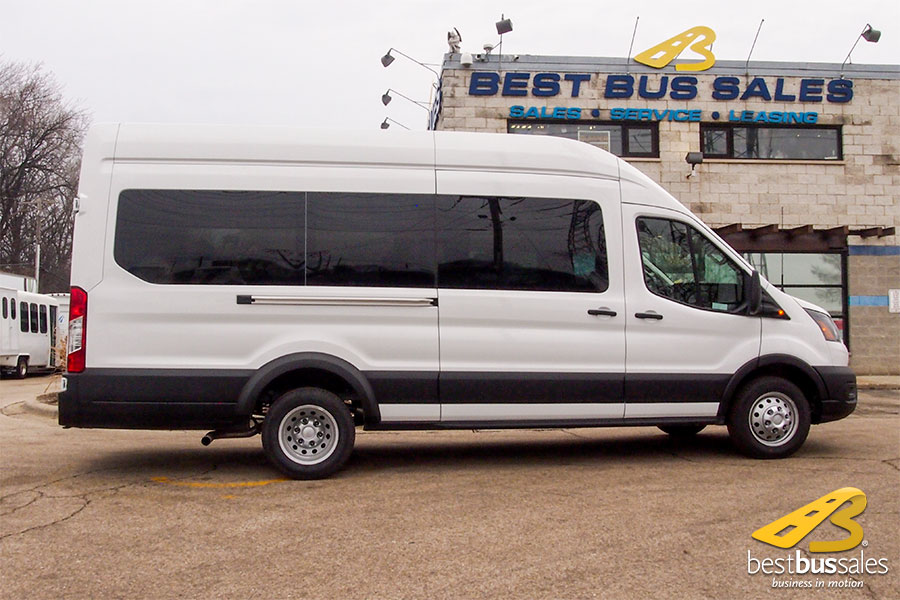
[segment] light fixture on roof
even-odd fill
[[[702,164],[703,160],[703,152],[688,152],[685,157],[686,162],[691,165],[691,172],[686,176],[689,178],[696,177],[697,173],[696,174],[695,169],[698,164]]]
[[[868,42],[875,43],[879,41],[881,35],[881,31],[875,29],[868,23],[856,39],[847,56],[842,63],[840,76],[842,79],[844,75],[843,71],[846,64],[850,61],[850,57],[860,38],[864,39]]]
[[[381,57],[381,64],[386,68],[394,62],[395,58],[391,53],[394,52],[427,69],[433,73],[439,80],[441,76],[434,69],[427,65],[392,47],[388,51],[385,55]]]
[[[513,26],[511,20],[506,18],[501,14],[501,20],[496,23],[496,29],[498,34],[502,36],[503,34],[511,32],[513,30]]]
[[[498,50],[498,72],[502,70],[502,51],[503,35],[512,31],[513,27],[511,20],[505,17],[505,15],[501,14],[501,19],[495,24],[497,33],[501,36],[499,42],[496,46],[489,44],[485,44],[484,47],[486,55],[489,55],[492,50],[496,47]]]
[[[393,89],[389,88],[381,97],[382,102],[386,107],[392,100],[391,92],[405,99],[430,112],[431,110],[427,102],[417,101]]]
[[[386,117],[379,127],[382,129],[387,129],[390,127],[390,123],[393,123],[405,129],[409,130],[410,128],[397,121],[390,118]]]

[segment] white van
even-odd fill
[[[4,288],[0,288],[0,371],[4,374],[10,373],[21,379],[25,378],[29,372],[52,371],[57,368],[57,355],[56,348],[57,336],[56,321],[58,309],[58,300],[49,296]]]
[[[761,459],[788,456],[802,445],[811,424],[843,418],[856,408],[855,378],[835,325],[825,310],[786,295],[761,279],[748,263],[674,198],[626,162],[587,144],[557,138],[445,132],[339,132],[263,128],[116,124],[95,126],[87,137],[75,226],[67,386],[59,401],[61,426],[213,430],[203,440],[261,434],[265,452],[277,467],[294,478],[324,477],[344,465],[354,445],[354,424],[374,429],[581,427],[653,424],[674,435],[693,435],[708,425],[726,425],[738,449]]]

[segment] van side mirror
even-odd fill
[[[760,311],[762,299],[762,294],[760,276],[758,271],[754,269],[750,275],[746,277],[747,281],[747,288],[748,310],[750,316],[757,315]]]

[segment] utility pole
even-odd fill
[[[34,293],[40,293],[40,289],[39,285],[40,279],[41,238],[42,234],[42,213],[43,199],[40,198],[35,201],[37,206],[36,214],[35,237],[35,265],[34,269],[35,288]]]

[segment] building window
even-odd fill
[[[787,127],[760,125],[722,125],[721,124],[701,124],[701,149],[705,157],[756,160],[842,160],[841,126]]]
[[[820,306],[827,310],[842,332],[846,344],[848,340],[845,324],[845,316],[847,292],[846,285],[846,271],[843,267],[843,256],[839,253],[744,253],[745,257],[765,278],[784,292]]]
[[[585,142],[603,149],[622,157],[644,157],[655,158],[659,156],[658,143],[658,124],[636,124],[584,122],[557,122],[521,121],[509,120],[507,132],[516,134],[547,135],[567,138]]]

